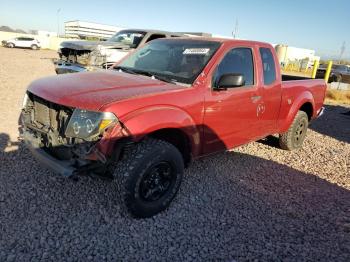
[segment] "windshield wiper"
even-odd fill
[[[177,81],[167,78],[169,77],[163,76],[162,76],[153,72],[146,71],[140,70],[135,70],[135,74],[136,73],[143,75],[148,76],[155,79],[165,82],[170,83],[177,84]]]
[[[170,79],[167,77],[156,74],[152,72],[141,70],[129,68],[127,67],[118,66],[113,69],[118,70],[127,73],[134,74],[138,74],[148,76],[155,79],[165,82],[170,83],[177,84],[177,81]]]
[[[126,73],[133,74],[139,74],[133,70],[129,68],[118,66],[116,67],[113,68],[113,69],[121,71]]]

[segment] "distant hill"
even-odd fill
[[[27,34],[27,32],[23,30],[19,29],[14,30],[16,31],[14,32],[19,33]]]
[[[14,32],[16,31],[11,28],[7,26],[0,26],[0,31],[10,32]]]
[[[11,27],[7,26],[0,26],[0,31],[9,32],[14,32],[18,33],[27,34],[27,32],[21,29],[12,29]]]

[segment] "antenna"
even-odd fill
[[[235,27],[233,32],[232,30],[232,35],[234,39],[236,39],[238,35],[238,20],[236,17],[235,23]]]
[[[58,38],[60,34],[59,19],[59,14],[61,10],[61,8],[60,8],[58,9],[57,10],[57,34]]]

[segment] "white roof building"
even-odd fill
[[[274,46],[276,50],[277,56],[281,65],[286,65],[290,63],[302,62],[306,62],[307,66],[312,66],[315,60],[320,60],[320,57],[315,55],[315,50],[307,49],[303,48],[293,47],[287,45],[281,44],[277,44],[279,45],[274,45]]]
[[[106,39],[110,37],[121,30],[125,28],[114,26],[101,24],[89,22],[79,21],[81,20],[76,20],[74,21],[68,21],[64,23],[65,33],[66,37],[76,37],[80,38],[95,37],[99,38]]]

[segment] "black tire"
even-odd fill
[[[336,75],[335,78],[335,82],[341,82],[342,80],[342,75]]]
[[[179,189],[183,177],[184,163],[182,156],[178,149],[170,143],[161,140],[151,139],[146,139],[125,152],[122,160],[116,164],[114,175],[119,187],[120,197],[123,205],[131,216],[138,218],[143,218],[150,217],[166,209],[170,204]]]
[[[307,114],[303,111],[298,111],[292,123],[287,132],[280,134],[279,141],[280,146],[282,149],[289,150],[293,150],[301,148],[306,137],[308,125],[309,122]]]
[[[12,48],[16,47],[15,46],[13,43],[9,43],[8,42],[7,47]]]
[[[39,47],[37,45],[33,44],[32,46],[31,44],[31,49],[34,50],[38,50]]]

